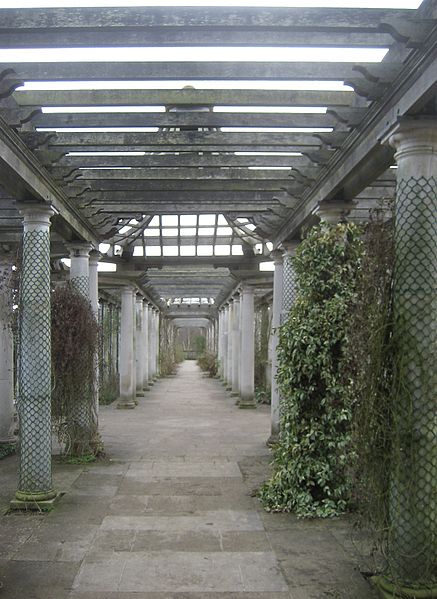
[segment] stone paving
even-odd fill
[[[55,510],[47,514],[5,514],[0,519],[0,599],[169,599],[372,599],[375,593],[358,570],[370,568],[356,551],[356,543],[348,518],[326,521],[299,521],[290,514],[265,514],[252,492],[268,474],[269,453],[265,443],[269,435],[269,408],[264,406],[252,411],[238,409],[219,381],[206,378],[192,361],[182,363],[177,376],[159,380],[141,399],[135,410],[117,410],[115,404],[101,409],[101,429],[109,460],[87,466],[55,465],[54,471],[57,488],[66,493]],[[11,457],[0,461],[0,498],[3,515],[15,488],[16,459]]]

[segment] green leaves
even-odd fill
[[[350,446],[351,397],[349,383],[344,374],[344,349],[347,336],[350,312],[356,298],[356,284],[360,271],[363,253],[360,228],[350,224],[341,224],[334,226],[319,226],[312,229],[298,248],[295,256],[292,260],[298,288],[298,296],[279,332],[277,379],[281,397],[280,414],[280,441],[275,449],[272,478],[261,488],[260,497],[268,511],[292,511],[301,517],[330,517],[342,513],[348,504],[350,485],[347,469]]]

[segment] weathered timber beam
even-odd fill
[[[107,261],[114,263],[121,264],[121,270],[125,264],[128,268],[134,268],[140,270],[144,270],[147,268],[161,268],[165,266],[196,265],[206,265],[214,267],[228,267],[232,268],[240,266],[248,266],[252,265],[256,266],[261,261],[265,261],[265,257],[261,256],[252,256],[248,258],[244,256],[197,256],[191,257],[187,256],[161,257],[138,257],[134,256],[129,258],[127,263],[119,259],[108,258]]]
[[[71,151],[73,147],[84,147],[88,146],[101,147],[103,151],[106,146],[138,146],[137,150],[145,147],[152,148],[156,151],[163,151],[161,146],[169,146],[175,151],[177,146],[182,151],[191,151],[191,146],[221,146],[222,152],[225,146],[230,151],[235,151],[235,146],[256,146],[309,147],[318,148],[322,142],[316,136],[310,133],[245,133],[213,132],[193,132],[119,133],[81,133],[77,132],[69,133],[59,133],[49,139],[48,144],[49,148],[63,147]],[[329,133],[325,133],[324,137],[329,140]],[[22,137],[26,140],[26,133]]]
[[[377,31],[379,23],[387,19],[411,17],[412,12],[408,10],[373,9],[359,10],[351,8],[300,8],[208,7],[154,7],[148,10],[135,7],[107,7],[103,10],[96,8],[46,8],[42,11],[34,8],[2,10],[2,29],[48,29],[69,28],[91,29],[108,27],[110,31],[122,27],[133,29],[161,27],[165,28],[214,27],[249,27],[255,29],[262,27],[276,27],[282,29],[293,27],[306,30],[325,31],[331,28],[337,31],[343,28],[366,32]]]
[[[51,180],[47,173],[38,162],[30,150],[25,146],[20,138],[8,126],[0,117],[0,182],[9,193],[17,200],[28,202],[33,200],[52,204],[58,214],[53,217],[53,228],[60,231],[68,239],[80,238],[97,244],[97,236],[82,218],[79,213],[70,208],[67,197],[63,193]]]
[[[36,127],[182,127],[278,127],[331,127],[335,125],[338,119],[329,114],[295,114],[253,113],[249,114],[239,113],[222,113],[204,112],[179,113],[170,112],[162,113],[113,113],[91,114],[66,113],[58,114],[36,113],[32,119],[32,125]],[[348,112],[335,112],[336,117],[339,113],[344,119],[348,118],[352,110],[347,108]]]
[[[49,81],[138,80],[186,79],[191,80],[212,80],[216,79],[235,80],[269,79],[280,80],[350,80],[356,75],[353,63],[331,62],[324,63],[314,62],[255,62],[251,63],[225,62],[123,62],[78,62],[26,63],[11,63],[0,65],[0,69],[11,68],[15,71],[18,77],[27,81]],[[372,63],[360,63],[362,67],[371,67]]]
[[[149,30],[116,28],[91,30],[81,29],[74,30],[65,28],[39,30],[34,28],[0,31],[0,47],[31,48],[70,47],[93,47],[174,46],[182,45],[197,46],[238,46],[242,45],[257,46],[308,46],[308,31],[300,31],[294,28],[284,31],[278,28],[274,29],[258,26],[256,30],[236,27],[232,29],[194,28],[169,28],[157,27]],[[333,47],[385,47],[391,44],[393,40],[391,28],[388,33],[349,31],[345,28],[339,31],[328,27],[325,31],[317,31],[317,45]]]
[[[422,48],[411,52],[403,73],[397,80],[397,84],[392,86],[382,101],[376,103],[370,108],[359,129],[352,132],[341,148],[327,165],[327,168],[312,187],[308,189],[287,220],[278,231],[275,237],[276,246],[285,239],[295,236],[304,222],[321,202],[337,197],[344,201],[352,200],[384,172],[393,161],[393,149],[381,145],[380,141],[384,134],[388,130],[403,116],[420,111],[437,92],[437,31],[434,31]]]
[[[50,167],[50,171],[55,174],[59,171],[65,171],[80,167],[117,166],[146,167],[151,168],[173,168],[177,167],[198,168],[209,168],[225,166],[230,167],[259,166],[288,166],[303,167],[312,164],[305,156],[239,156],[223,152],[218,155],[206,154],[201,155],[195,154],[165,155],[125,156],[64,156],[57,163]]]
[[[59,90],[49,91],[16,91],[14,97],[20,106],[84,106],[99,105],[103,106],[120,105],[138,106],[143,105],[187,105],[210,106],[218,105],[281,106],[349,106],[354,95],[349,91],[325,91],[301,90],[293,91],[271,90],[206,90],[190,89],[168,90],[137,90],[79,90],[63,91]]]
[[[81,176],[79,180],[94,181],[123,181],[134,182],[144,180],[155,180],[159,181],[178,180],[186,180],[190,181],[201,180],[271,180],[276,181],[285,180],[289,180],[291,171],[283,170],[278,171],[266,170],[254,170],[247,168],[185,168],[134,168],[127,170],[113,170],[85,169],[80,171]]]
[[[148,181],[145,180],[141,181],[89,181],[89,188],[85,193],[80,194],[83,188],[72,184],[65,185],[65,192],[73,198],[78,197],[82,198],[87,196],[92,197],[99,192],[105,196],[109,194],[120,192],[133,193],[139,194],[145,192],[153,192],[166,191],[176,193],[179,191],[192,192],[196,191],[206,193],[209,191],[222,191],[224,192],[244,190],[253,192],[260,191],[268,191],[275,192],[285,189],[290,189],[298,184],[291,179],[273,180],[235,180],[231,181],[221,180],[188,181],[178,180],[168,181],[164,180]]]

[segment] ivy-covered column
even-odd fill
[[[278,333],[278,328],[281,323],[281,317],[283,294],[283,259],[282,252],[275,250],[271,255],[273,259],[275,268],[274,272],[273,291],[272,320],[271,352],[271,434],[268,443],[277,443],[279,436],[279,427],[280,415],[279,410],[280,398],[276,378],[278,362],[277,357]]]
[[[395,157],[398,166],[395,211],[394,337],[397,362],[395,374],[396,392],[393,408],[393,423],[394,435],[391,471],[389,544],[388,548],[389,580],[379,580],[384,596],[437,597],[437,406],[436,401],[437,379],[437,330],[436,326],[437,296],[437,119],[413,119],[401,121],[385,139],[396,149]]]
[[[89,298],[92,310],[97,321],[98,321],[99,306],[98,283],[98,265],[101,255],[98,250],[91,250],[89,257]],[[95,369],[94,392],[94,407],[96,418],[97,419],[99,407],[99,354],[97,350],[95,357]],[[103,325],[103,318],[102,320],[102,327]]]
[[[149,311],[149,307],[147,301],[143,299],[143,306],[142,308],[143,312],[142,316],[143,350],[143,390],[148,390],[149,372]]]
[[[119,365],[120,387],[120,397],[117,406],[120,409],[133,409],[135,405],[134,399],[135,395],[134,378],[134,292],[132,287],[124,286],[121,292],[121,323],[120,346]]]
[[[240,359],[241,355],[240,348],[240,298],[238,295],[234,297],[233,306],[232,340],[233,363],[232,376],[232,395],[239,396],[240,390]]]
[[[143,343],[144,343],[143,320],[143,299],[141,295],[136,295],[135,316],[135,353],[136,375],[136,396],[143,397],[143,388],[144,368],[143,364],[144,356],[144,348]]]
[[[255,349],[255,326],[254,303],[254,289],[250,285],[244,284],[241,291],[241,362],[240,367],[241,371],[240,378],[240,398],[239,407],[243,409],[252,409],[256,407],[254,391],[254,371]]]
[[[33,204],[20,207],[20,212],[24,218],[23,223],[23,248],[19,308],[19,332],[18,409],[20,424],[19,480],[16,495],[18,503],[30,504],[53,500],[57,494],[52,485],[51,456],[51,353],[50,288],[50,219],[53,214],[52,208],[46,205]],[[12,501],[12,507],[16,507]]]

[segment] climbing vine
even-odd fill
[[[281,397],[280,422],[280,440],[274,450],[273,475],[260,491],[260,497],[266,509],[274,511],[293,511],[300,517],[329,517],[342,513],[348,505],[351,488],[348,470],[351,448],[351,384],[344,376],[345,349],[350,311],[356,300],[356,283],[362,262],[363,246],[360,227],[350,224],[327,225],[323,223],[311,230],[298,248],[293,261],[298,290],[296,300],[279,332],[277,380]]]
[[[64,455],[80,457],[98,453],[101,449],[97,431],[97,418],[95,398],[95,381],[96,371],[95,358],[98,346],[98,326],[89,303],[71,284],[56,288],[52,295],[51,309],[52,337],[52,373],[53,377],[52,398],[52,418]]]

